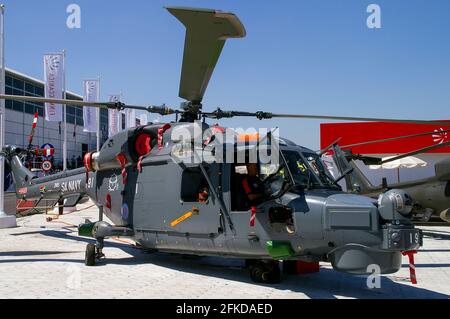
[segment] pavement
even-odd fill
[[[84,262],[85,245],[92,239],[78,237],[76,226],[87,218],[95,221],[98,215],[96,207],[89,202],[79,206],[79,211],[64,215],[50,222],[45,219],[51,215],[33,215],[17,219],[18,228],[0,229],[0,298],[178,298],[182,299],[203,298],[235,299],[248,298],[387,298],[391,299],[416,298],[448,299],[450,295],[450,227],[422,227],[425,236],[423,249],[416,256],[418,285],[409,283],[408,259],[404,256],[404,265],[397,274],[381,276],[379,288],[370,289],[367,285],[367,276],[355,276],[334,271],[328,263],[321,263],[320,272],[306,275],[284,275],[281,283],[272,285],[252,283],[240,260],[207,257],[198,258],[162,253],[148,253],[132,247],[130,240],[108,240],[104,251],[107,258],[94,267],[85,267]]]

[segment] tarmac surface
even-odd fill
[[[104,252],[107,258],[94,267],[86,267],[84,263],[85,245],[93,240],[77,236],[77,225],[87,218],[93,221],[97,220],[97,208],[90,202],[79,206],[80,211],[64,215],[50,222],[45,219],[50,215],[33,215],[16,219],[19,227],[10,229],[0,229],[0,298],[179,298],[183,299],[198,298],[238,299],[243,298],[428,298],[448,299],[450,295],[450,227],[422,227],[425,236],[423,249],[416,255],[417,285],[410,284],[408,262],[404,256],[404,265],[397,274],[381,276],[380,288],[369,289],[367,285],[367,276],[355,276],[334,271],[329,264],[323,262],[319,273],[300,275],[284,275],[281,283],[272,285],[257,284],[252,282],[247,271],[240,260],[215,258],[198,258],[162,253],[147,253],[131,246],[129,240],[108,240]]]

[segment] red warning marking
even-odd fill
[[[254,227],[255,226],[255,222],[256,212],[257,211],[256,207],[252,206],[254,207],[251,207],[251,213],[249,225],[250,227]]]
[[[412,284],[417,284],[416,269],[415,270],[414,254],[416,254],[418,252],[414,250],[412,251],[406,251],[402,252],[403,257],[404,256],[408,256],[409,261],[410,279]]]
[[[123,185],[126,185],[127,181],[126,165],[127,161],[126,156],[122,153],[121,153],[116,157],[119,162],[120,162],[121,168],[122,181]]]

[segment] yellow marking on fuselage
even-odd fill
[[[193,212],[191,211],[189,211],[178,218],[172,221],[170,224],[171,227],[174,227],[185,220],[193,216]]]

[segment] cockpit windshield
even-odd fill
[[[337,189],[340,187],[335,184],[333,179],[329,174],[323,163],[318,155],[314,153],[301,153],[297,151],[283,150],[282,153],[293,179],[295,185],[305,189],[320,188],[330,188]]]
[[[306,159],[310,165],[310,166],[319,178],[322,184],[326,186],[332,186],[336,187],[334,180],[334,179],[329,172],[329,171],[325,166],[319,155],[318,155],[314,153],[307,153],[303,152],[303,155]]]
[[[273,197],[277,197],[289,190],[294,192],[309,189],[329,189],[340,190],[340,186],[335,183],[335,181],[326,168],[319,155],[312,152],[301,152],[301,150],[287,150],[285,149],[280,152],[280,159],[279,163],[259,164],[259,175],[264,185],[267,194]]]

